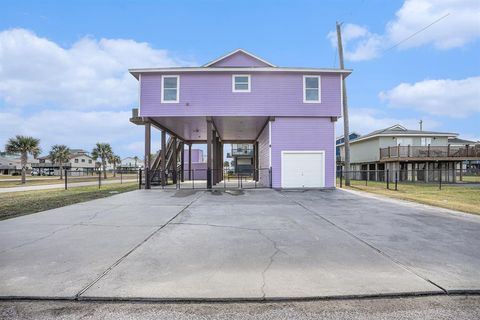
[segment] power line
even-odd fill
[[[398,46],[403,43],[412,38],[418,34],[422,32],[443,19],[450,15],[450,13],[447,13],[447,14],[439,18],[428,25],[421,29],[404,39],[399,42],[391,47],[385,50],[384,52],[388,51]]]

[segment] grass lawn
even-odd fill
[[[27,180],[25,184],[21,185],[21,178],[17,176],[14,176],[15,179],[8,179],[8,181],[0,181],[0,188],[16,187],[23,186],[48,185],[46,184],[64,184],[64,180],[60,180],[59,177],[41,177],[35,177],[27,176]],[[98,174],[93,176],[88,176],[68,177],[68,182],[70,183],[79,182],[98,181]],[[124,174],[122,179],[125,180],[137,179],[137,174]],[[120,181],[120,176],[118,173],[117,176],[107,175],[107,181],[116,180]],[[102,181],[104,180],[102,174]]]
[[[449,209],[461,211],[469,213],[480,214],[480,187],[476,186],[460,185],[442,185],[442,190],[439,189],[437,184],[398,184],[398,191],[394,191],[394,183],[390,184],[390,190],[386,189],[386,184],[383,182],[374,182],[370,181],[366,187],[364,181],[353,181],[352,179],[350,189],[357,190],[361,190],[394,198],[412,201],[424,204],[427,204]]]
[[[97,186],[79,187],[68,190],[46,190],[19,192],[0,194],[0,220],[6,219],[56,208],[68,205],[95,199],[107,197],[115,194],[134,190],[138,188],[137,183],[126,183],[122,184],[117,184],[105,185],[99,190]]]

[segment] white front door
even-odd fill
[[[281,164],[282,168],[282,188],[317,188],[325,186],[325,156],[324,151],[282,151],[282,160]]]

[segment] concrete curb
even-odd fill
[[[186,304],[193,303],[240,303],[293,302],[323,301],[334,300],[352,300],[375,299],[389,299],[411,297],[438,296],[480,296],[480,289],[473,289],[471,290],[452,290],[447,293],[436,291],[412,292],[368,294],[339,295],[321,296],[295,297],[268,297],[264,298],[260,297],[242,298],[168,298],[140,297],[105,297],[85,296],[73,297],[25,296],[0,296],[0,301],[68,301],[91,302],[140,302],[163,303],[182,303]]]

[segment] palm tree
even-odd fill
[[[113,153],[111,146],[107,143],[97,143],[91,154],[93,159],[95,160],[100,159],[103,170],[104,175],[104,179],[107,179],[106,168],[106,164],[108,160],[112,157]]]
[[[41,140],[28,136],[24,136],[18,135],[14,138],[10,138],[7,143],[5,147],[5,152],[14,154],[19,152],[21,156],[21,164],[22,168],[21,177],[21,183],[24,184],[26,183],[26,168],[28,157],[28,153],[36,157],[40,154],[41,150],[39,146]]]
[[[116,177],[116,165],[121,163],[121,158],[117,155],[112,154],[110,158],[109,157],[109,162],[113,165],[114,177]]]
[[[60,179],[63,179],[63,164],[68,162],[70,158],[70,154],[71,152],[69,148],[65,145],[54,145],[49,153],[49,157],[52,163],[56,163],[59,164],[60,170]]]
[[[138,156],[134,156],[133,158],[135,162],[135,169],[137,169],[137,163],[139,159]]]

